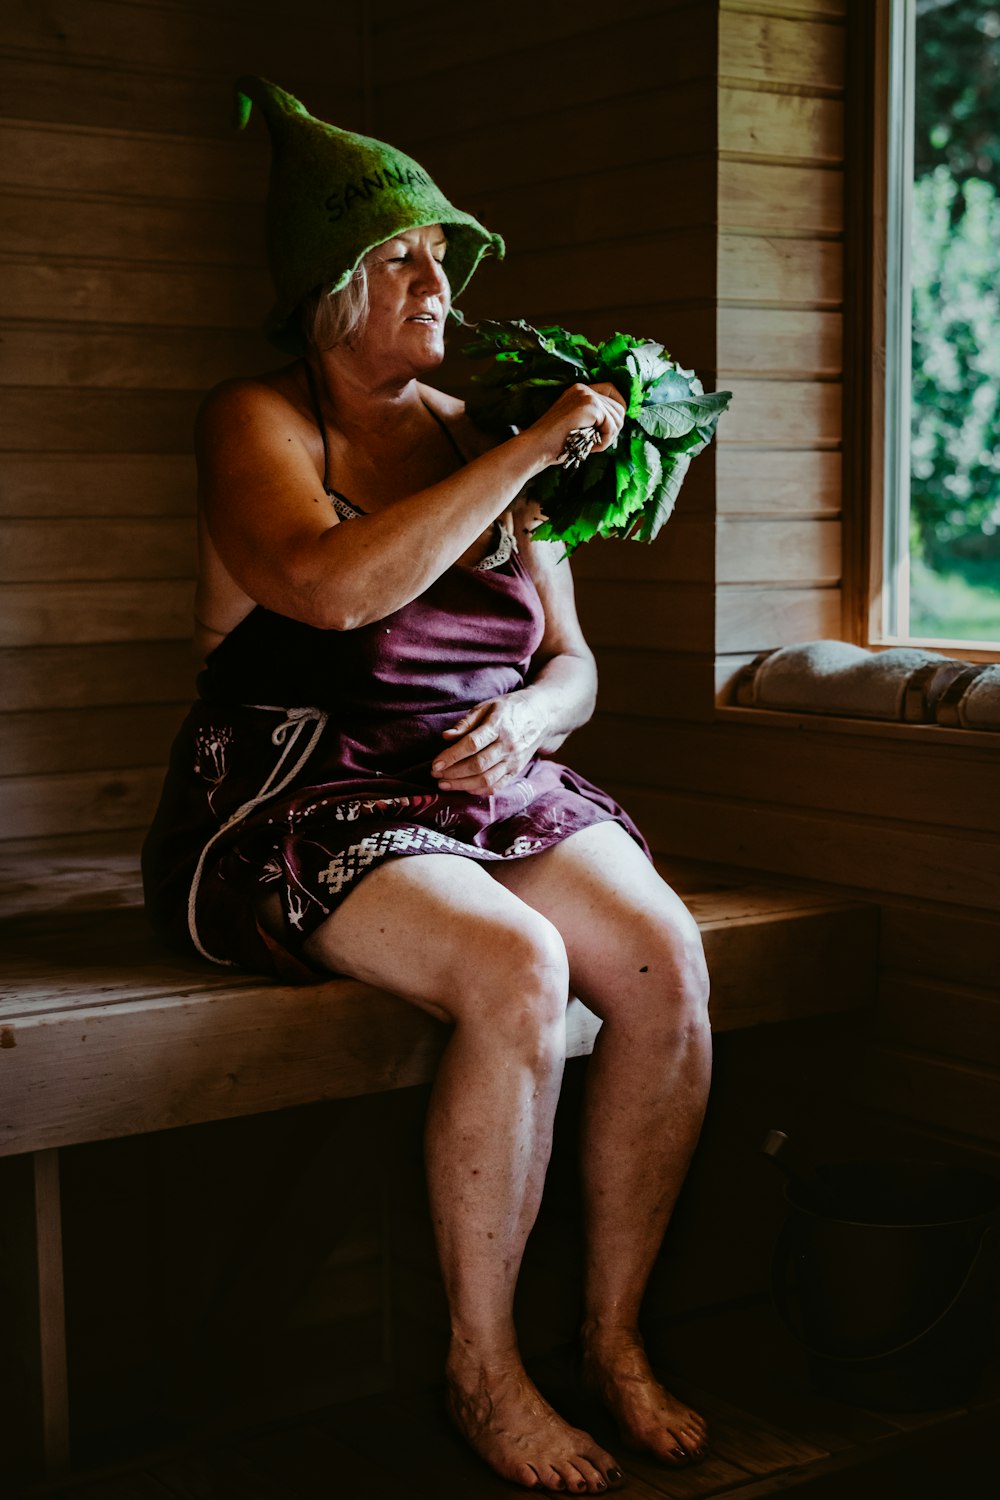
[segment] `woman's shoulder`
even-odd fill
[[[198,425],[203,430],[255,421],[295,421],[307,418],[307,409],[303,399],[301,375],[295,364],[258,375],[235,377],[222,381],[207,392],[199,406]]]

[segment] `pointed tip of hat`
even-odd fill
[[[280,120],[289,116],[311,117],[303,104],[295,97],[270,81],[256,75],[242,75],[235,82],[234,128],[242,130],[249,120],[253,104],[260,108],[272,133]]]

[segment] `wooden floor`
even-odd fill
[[[712,1427],[711,1455],[696,1467],[672,1471],[621,1449],[613,1431],[580,1393],[570,1354],[556,1354],[532,1365],[536,1380],[567,1417],[589,1427],[617,1455],[628,1477],[624,1494],[642,1500],[703,1500],[720,1494],[748,1500],[795,1491],[804,1500],[921,1500],[974,1500],[991,1493],[1000,1454],[1000,1367],[990,1371],[973,1404],[960,1410],[894,1415],[858,1410],[816,1395],[810,1389],[800,1355],[766,1306],[724,1309],[663,1331],[650,1341],[655,1360],[675,1388],[706,1412]],[[249,1433],[210,1437],[149,1458],[133,1467],[78,1478],[68,1487],[39,1487],[26,1493],[70,1500],[354,1500],[507,1500],[524,1492],[495,1479],[454,1435],[442,1413],[439,1392],[368,1396],[308,1417]]]

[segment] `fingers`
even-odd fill
[[[515,775],[517,767],[498,740],[483,750],[452,765],[438,784],[442,790],[457,790],[470,793],[487,794],[496,790]]]
[[[461,763],[498,742],[498,729],[488,721],[475,723],[481,711],[476,710],[444,733],[449,734],[461,733],[464,737],[451,745],[435,758],[431,767],[432,775],[439,776],[448,773]],[[470,720],[475,726],[466,732],[463,727]]]

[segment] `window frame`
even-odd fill
[[[887,498],[885,476],[890,436],[887,430],[887,358],[893,322],[888,303],[890,216],[902,212],[906,219],[905,203],[890,203],[889,156],[890,137],[889,94],[893,43],[904,45],[903,26],[893,35],[893,0],[850,0],[847,13],[847,81],[845,140],[843,503],[843,638],[877,652],[912,642],[892,637],[885,627],[884,577]],[[972,662],[1000,662],[1000,644],[984,648],[921,640],[920,648]],[[893,396],[897,409],[904,393],[898,381]],[[906,441],[899,433],[897,454],[902,453]]]

